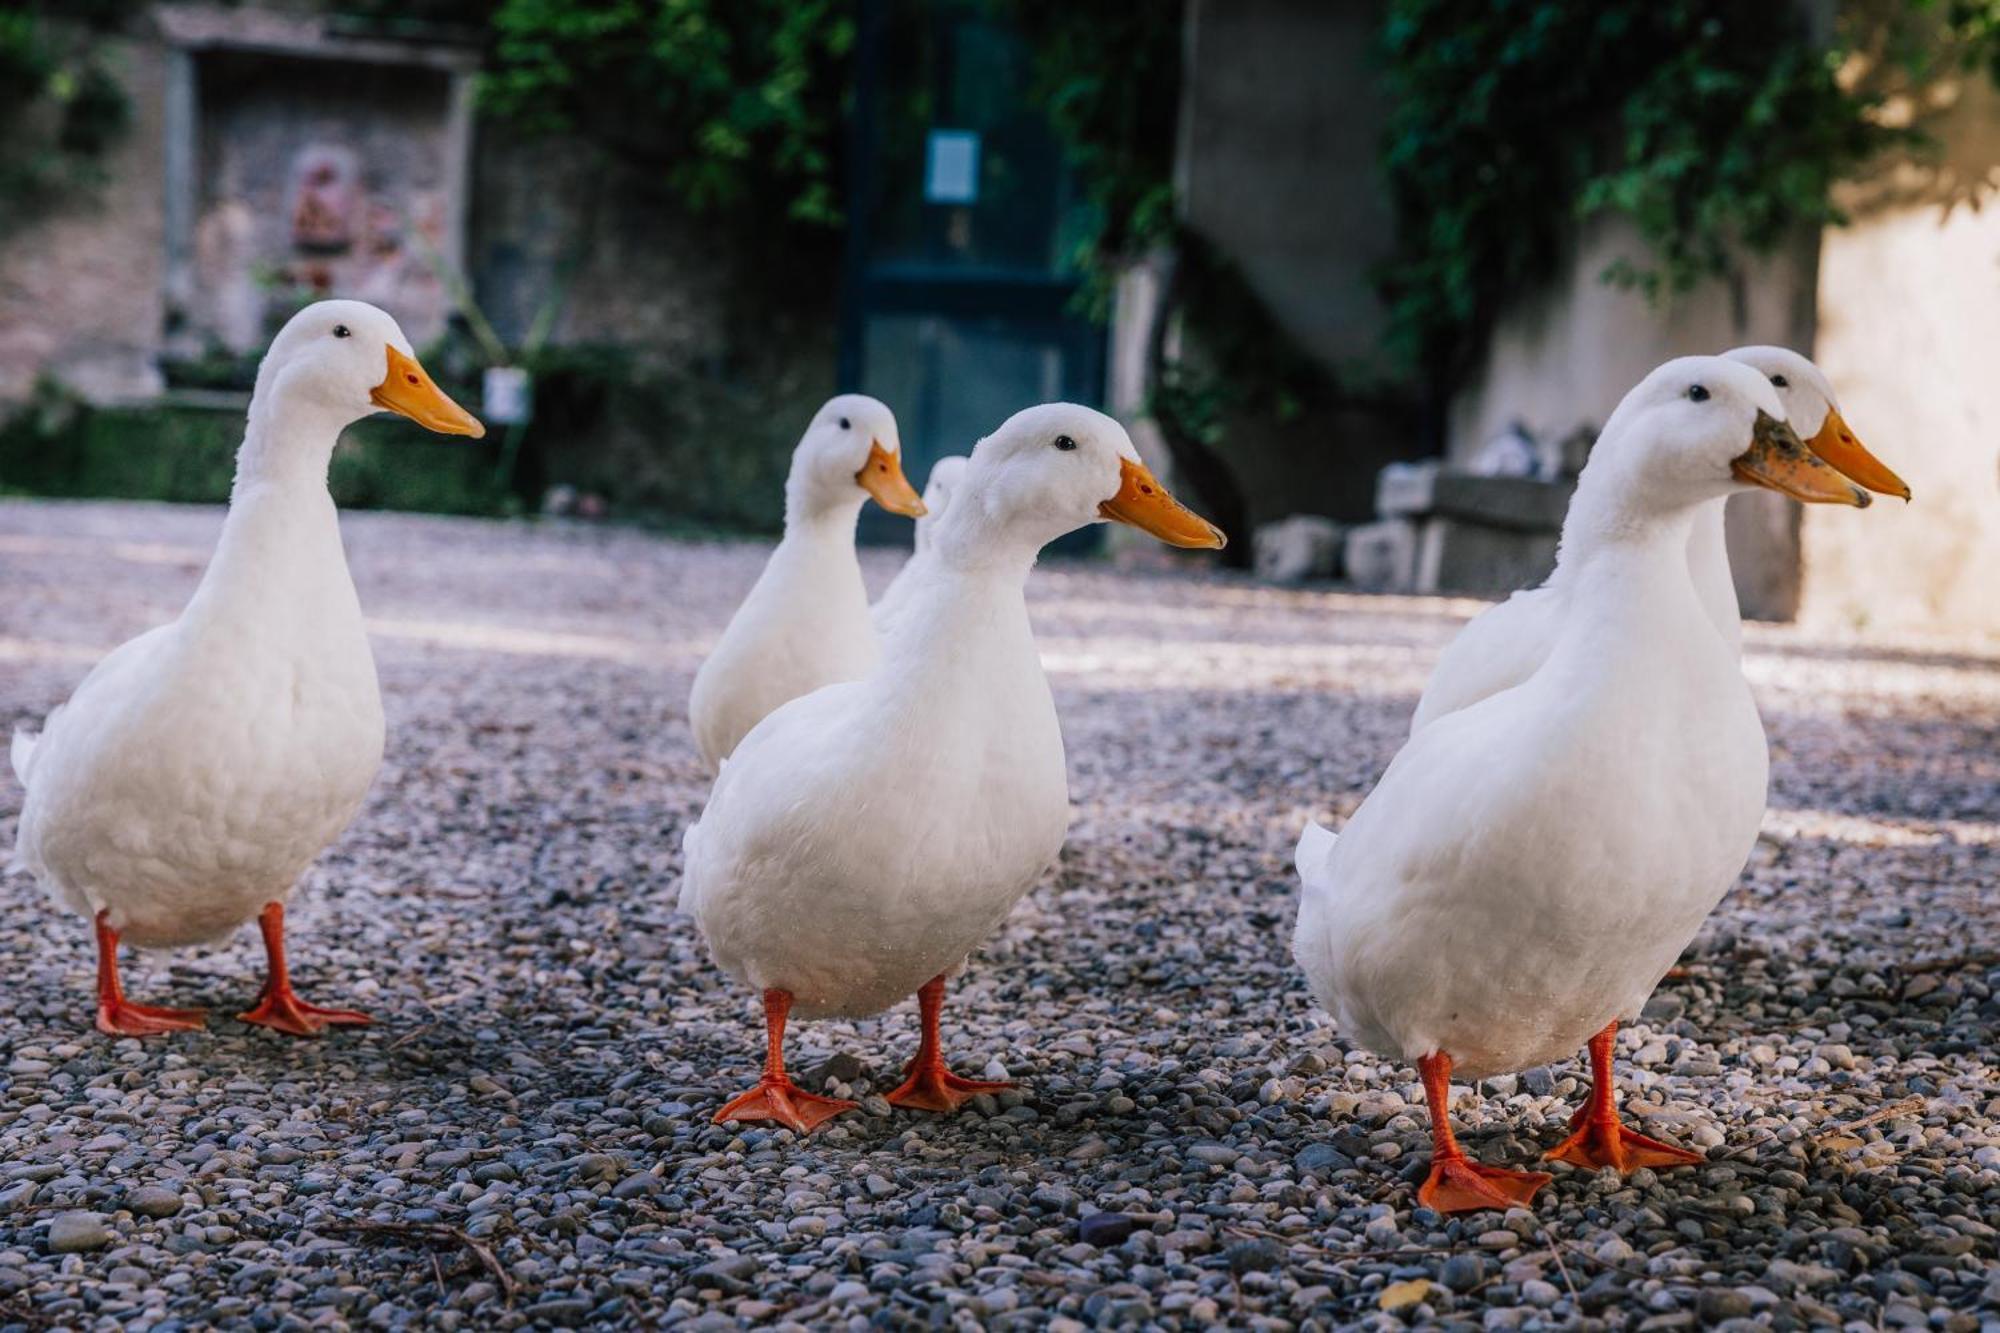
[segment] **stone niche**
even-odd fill
[[[167,100],[167,256],[165,352],[169,359],[257,352],[298,305],[333,294],[369,301],[391,312],[419,347],[441,335],[453,303],[442,271],[461,265],[470,142],[470,54],[447,48],[370,39],[328,30],[324,17],[198,6],[162,6],[161,29],[173,49]]]

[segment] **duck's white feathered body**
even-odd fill
[[[780,705],[832,683],[857,680],[873,669],[881,656],[855,546],[856,525],[862,504],[872,497],[894,512],[919,515],[924,508],[900,470],[900,443],[894,416],[884,404],[863,395],[841,395],[822,405],[795,449],[787,480],[784,534],[753,588],[695,677],[688,712],[697,743],[711,769],[717,769],[753,727]]]
[[[1525,681],[1548,659],[1561,624],[1564,601],[1563,571],[1560,567],[1543,586],[1519,591],[1473,618],[1441,653],[1416,707],[1410,728],[1413,735],[1438,719]],[[1687,565],[1698,597],[1713,627],[1740,659],[1742,631],[1740,609],[1727,556],[1724,532],[1725,499],[1706,502],[1695,514],[1688,545]]]
[[[718,966],[762,992],[767,1034],[765,1072],[754,1087],[723,1104],[715,1121],[773,1120],[804,1134],[855,1103],[800,1091],[785,1072],[782,1043],[789,1016],[869,1016],[915,993],[924,1033],[902,1084],[886,1094],[890,1105],[950,1114],[972,1097],[1009,1086],[960,1078],[944,1062],[939,1026],[946,982],[1059,856],[1070,818],[1062,735],[1025,611],[1024,585],[1040,548],[1068,531],[1105,519],[1129,522],[1186,546],[1221,546],[1221,534],[1168,497],[1116,421],[1089,408],[1059,403],[1024,409],[979,443],[933,535],[906,571],[907,590],[876,669],[860,681],[832,685],[780,707],[750,731],[719,774],[706,810],[686,835],[680,906],[694,917]]]
[[[753,588],[695,677],[688,711],[699,748],[712,767],[719,766],[756,724],[783,704],[834,682],[859,680],[879,662],[880,648],[870,621],[868,599],[853,541],[860,501],[789,526]]]
[[[1765,802],[1768,759],[1762,727],[1737,663],[1688,587],[1683,564],[1678,589],[1664,577],[1621,609],[1614,601],[1588,625],[1566,625],[1546,663],[1521,685],[1441,718],[1415,735],[1337,839],[1317,829],[1302,841],[1298,868],[1305,883],[1294,950],[1315,992],[1351,1041],[1408,1060],[1443,1049],[1469,1078],[1567,1058],[1612,1020],[1633,1017],[1736,877],[1754,842]]]
[[[1747,467],[1809,478],[1825,495],[1866,498],[1816,461],[1776,418],[1777,397],[1760,374],[1729,360],[1702,358],[1667,363],[1625,398],[1583,476],[1565,521],[1559,579],[1538,595],[1515,598],[1467,628],[1467,638],[1498,637],[1519,680],[1423,722],[1339,836],[1309,827],[1296,854],[1303,891],[1293,951],[1315,994],[1351,1041],[1411,1062],[1442,1054],[1463,1076],[1480,1077],[1566,1058],[1615,1020],[1633,1018],[1733,882],[1753,846],[1765,806],[1769,762],[1764,733],[1732,640],[1717,631],[1716,607],[1697,586],[1688,551],[1696,523],[1713,518]],[[1512,638],[1492,634],[1491,620],[1519,630]],[[1529,633],[1547,645],[1536,662]]]
[[[1063,744],[1050,692],[1032,641],[1022,593],[1026,567],[958,570],[928,554],[914,558],[913,585],[880,669],[858,682],[833,685],[782,706],[751,731],[724,767],[700,822],[688,831],[681,907],[694,916],[719,967],[756,988],[788,991],[802,1017],[875,1014],[960,965],[1054,861],[1067,833],[1069,809]]]
[[[37,738],[17,737],[14,762],[26,790],[16,857],[60,902],[87,915],[108,908],[110,924],[131,943],[149,947],[185,945],[220,937],[288,894],[295,880],[357,812],[382,758],[384,723],[374,665],[324,480],[285,476],[239,483],[216,555],[182,617],[129,641],[100,662]]]

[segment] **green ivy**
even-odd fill
[[[1022,33],[1034,56],[1029,95],[1052,125],[1090,207],[1072,260],[1085,279],[1084,299],[1091,313],[1101,318],[1108,314],[1111,285],[1126,262],[1173,238],[1176,226],[1173,178],[1182,72],[1183,16],[1181,0],[988,0],[989,8]]]
[[[1917,142],[1912,131],[1884,123],[1879,85],[1843,83],[1838,72],[1851,57],[1922,80],[1950,64],[2000,66],[2000,0],[1897,0],[1848,3],[1830,40],[1806,30],[1802,6],[1772,0],[1390,0],[1380,39],[1390,108],[1382,160],[1399,223],[1397,251],[1378,273],[1394,346],[1447,381],[1475,354],[1505,301],[1554,274],[1582,221],[1607,213],[1629,216],[1651,249],[1650,261],[1616,262],[1604,276],[1657,297],[1727,272],[1742,249],[1766,254],[1800,231],[1843,221],[1832,201],[1832,187],[1886,147]]]
[[[838,165],[842,111],[856,29],[849,0],[500,0],[491,14],[492,58],[482,89],[485,106],[531,130],[576,133],[649,172],[694,211],[755,222],[775,219],[826,228],[841,223]]]

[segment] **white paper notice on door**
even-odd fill
[[[933,129],[928,135],[926,151],[925,200],[930,203],[968,205],[977,202],[981,136],[975,131],[948,129]]]

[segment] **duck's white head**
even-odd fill
[[[916,521],[915,548],[920,551],[926,547],[931,529],[948,507],[952,494],[962,478],[969,461],[964,455],[945,455],[933,464],[922,495],[922,500],[927,512]]]
[[[1686,357],[1664,363],[1627,394],[1611,416],[1586,469],[1592,491],[1629,516],[1677,510],[1748,487],[1765,487],[1810,503],[1837,503],[1866,507],[1870,495],[1812,454],[1784,419],[1784,406],[1766,376],[1741,362],[1720,357]]]
[[[935,461],[929,474],[923,494],[924,504],[934,512],[942,512],[949,502],[951,494],[962,478],[969,461],[965,455],[947,455]]]
[[[1784,347],[1759,345],[1734,349],[1724,355],[1764,374],[1778,394],[1786,419],[1810,450],[1851,479],[1874,492],[1911,499],[1910,489],[1902,479],[1865,448],[1841,416],[1832,384],[1818,366],[1802,355]]]
[[[1058,537],[1090,523],[1109,520],[1131,524],[1174,546],[1218,549],[1226,543],[1220,530],[1177,502],[1144,466],[1126,430],[1114,419],[1089,407],[1051,402],[1018,412],[977,445],[954,493],[938,540],[949,530],[956,541],[979,540],[973,533],[1036,550]]]
[[[847,393],[828,400],[816,413],[794,451],[786,492],[792,505],[811,513],[861,503],[870,497],[890,512],[914,517],[924,515],[926,508],[902,470],[899,430],[893,413],[883,402],[865,395]]]
[[[278,333],[259,367],[255,398],[266,411],[310,417],[335,431],[380,409],[396,412],[436,432],[480,438],[486,433],[482,424],[437,387],[417,360],[409,342],[395,320],[385,312],[364,302],[334,299],[312,303],[293,316]]]

